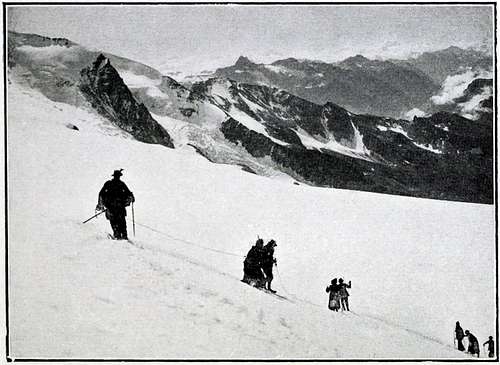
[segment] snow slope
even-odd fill
[[[495,333],[495,273],[494,206],[445,202],[303,186],[242,172],[237,166],[212,164],[187,148],[173,150],[132,140],[96,115],[69,105],[53,102],[33,90],[25,89],[14,83],[8,86],[8,159],[10,355],[15,358],[143,358],[153,359],[200,358],[264,359],[385,358],[470,358],[453,349],[452,332],[457,319],[482,342]],[[129,233],[135,244],[105,238],[111,227],[103,216],[84,224],[80,223],[93,214],[99,189],[116,168],[124,168],[124,180],[135,194],[136,236],[132,234],[131,212],[129,208]],[[240,283],[243,257],[258,236],[278,241],[274,288],[291,300],[283,301]],[[334,276],[352,280],[350,313],[331,313],[327,308],[326,286]],[[79,131],[67,127],[68,122],[77,126]]]

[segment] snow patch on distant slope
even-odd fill
[[[389,130],[403,135],[415,145],[415,146],[428,151],[438,154],[442,154],[444,152],[430,145],[426,145],[420,144],[414,141],[402,127],[398,125],[394,127],[388,127],[380,125],[377,125],[377,128],[381,131],[387,131]],[[443,127],[445,128],[440,128],[446,130],[447,127]]]
[[[436,154],[443,154],[443,151],[439,150],[440,149],[435,148],[431,145],[426,145],[417,143],[413,141],[413,144],[418,147],[422,149],[423,149],[427,150]]]
[[[364,145],[361,134],[357,128],[351,123],[352,126],[355,132],[355,137],[352,142],[352,146],[348,146],[339,142],[330,134],[329,139],[323,142],[316,138],[311,136],[308,132],[299,127],[295,128],[295,132],[300,139],[302,144],[308,149],[315,149],[320,150],[324,149],[339,153],[347,156],[373,162],[377,162],[371,155],[371,151]]]
[[[292,76],[303,77],[307,74],[304,72],[299,70],[293,69],[288,68],[282,65],[264,65],[265,68],[272,72],[285,75],[290,77]]]
[[[240,97],[254,113],[256,113],[260,111],[265,111],[265,109],[257,104],[251,101],[242,95],[240,95]]]
[[[231,94],[229,90],[230,86],[231,88],[231,84],[229,81],[219,82],[219,80],[216,81],[211,87],[211,94],[218,99],[217,101],[223,103],[221,104],[225,104],[225,101],[234,102],[233,96]]]
[[[412,140],[408,135],[408,133],[399,125],[394,126],[390,127],[379,125],[377,125],[377,128],[381,131],[388,131],[388,130],[404,135],[407,139]]]
[[[285,74],[289,73],[289,71],[286,67],[275,65],[264,65],[265,68],[273,72],[277,73],[281,73]]]
[[[285,142],[271,136],[267,131],[264,125],[259,122],[247,114],[240,110],[232,106],[228,114],[247,128],[258,133],[263,135],[273,141],[273,142],[283,146],[288,146],[289,144]]]

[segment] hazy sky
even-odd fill
[[[267,62],[286,57],[306,58],[333,61],[360,53],[370,57],[405,57],[416,52],[446,48],[451,45],[466,47],[492,43],[493,33],[493,6],[419,6],[400,5],[376,6],[346,5],[266,6],[236,5],[163,5],[117,6],[23,6],[9,7],[7,13],[9,30],[33,33],[54,37],[64,37],[88,47],[124,56],[162,69],[199,70],[233,63],[239,55],[246,55],[255,61]]]

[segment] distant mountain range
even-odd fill
[[[439,89],[431,78],[415,66],[384,61],[372,61],[360,56],[354,57],[335,65],[291,59],[278,61],[270,65],[258,65],[242,57],[230,68],[218,71],[219,77],[195,83],[189,88],[145,65],[108,54],[90,51],[68,40],[9,32],[8,39],[9,82],[15,82],[42,93],[49,99],[78,106],[99,114],[140,141],[162,144],[169,147],[193,149],[212,162],[235,164],[250,172],[268,176],[286,174],[303,183],[319,186],[361,190],[421,197],[487,203],[493,203],[493,128],[491,100],[484,92],[490,85],[488,79],[474,81],[454,102],[458,110],[479,97],[483,114],[472,120],[445,110],[426,117],[416,117],[411,121],[354,112],[330,101],[317,102],[281,88],[265,85],[263,81],[309,80],[301,84],[321,88],[321,82],[329,83],[329,89],[354,103],[357,90],[364,89],[364,94],[357,96],[360,104],[375,100],[383,101],[376,92],[381,90],[408,107],[413,106],[411,100],[426,101],[425,92],[436,93]],[[246,82],[233,80],[231,74],[250,78]],[[396,103],[387,98],[386,102],[395,113]],[[336,92],[335,84],[339,88],[351,89],[350,93]]]
[[[464,49],[452,46],[445,49],[432,52],[425,52],[417,57],[406,60],[391,60],[391,62],[400,65],[418,69],[428,76],[437,83],[441,85],[448,76],[458,74],[468,69],[477,70],[492,70],[493,64],[493,60],[491,56],[484,52],[472,49]]]
[[[492,57],[481,52],[472,50],[463,50],[457,47],[451,47],[441,51],[424,53],[418,57],[407,60],[390,60],[384,61],[374,60],[358,55],[336,63],[327,63],[318,61],[300,60],[292,58],[276,61],[270,64],[257,64],[242,55],[234,65],[216,70],[214,76],[252,84],[262,84],[282,89],[316,103],[333,102],[357,113],[389,116],[397,118],[404,117],[407,112],[415,108],[430,111],[429,99],[438,93],[446,77],[468,70],[492,70]]]

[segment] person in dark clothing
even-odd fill
[[[244,276],[242,280],[245,283],[259,287],[265,287],[265,280],[264,275],[261,268],[263,255],[264,255],[263,240],[259,238],[256,243],[249,251],[244,261]]]
[[[349,311],[349,305],[348,301],[349,293],[347,292],[347,288],[351,288],[351,282],[350,280],[348,284],[344,283],[342,278],[340,278],[339,281],[339,293],[342,310],[346,310]]]
[[[488,356],[489,358],[493,358],[495,355],[495,346],[494,341],[492,336],[489,336],[489,340],[484,343],[483,346],[488,345]]]
[[[457,320],[456,324],[455,333],[455,337],[457,341],[457,347],[459,351],[465,351],[465,348],[463,344],[464,333],[462,328],[461,327],[459,322]]]
[[[336,312],[339,310],[340,306],[340,297],[339,293],[340,287],[338,283],[337,282],[337,278],[335,278],[331,281],[331,285],[326,288],[326,292],[329,292],[329,303],[328,308]]]
[[[123,170],[115,170],[113,174],[113,179],[106,182],[99,193],[96,210],[106,210],[106,217],[110,222],[115,240],[116,239],[128,239],[126,223],[126,206],[128,206],[135,201],[134,195],[128,188],[124,182],[120,180]]]
[[[471,333],[467,330],[465,332],[465,336],[469,337],[468,338],[469,345],[468,346],[467,352],[473,355],[477,354],[478,359],[480,356],[479,344],[477,338]]]
[[[271,288],[271,283],[273,279],[273,274],[272,272],[273,268],[273,264],[276,264],[276,260],[273,255],[274,255],[274,249],[277,245],[274,240],[270,240],[264,247],[264,253],[261,264],[262,265],[262,269],[266,277],[267,289],[275,294],[276,291]]]

